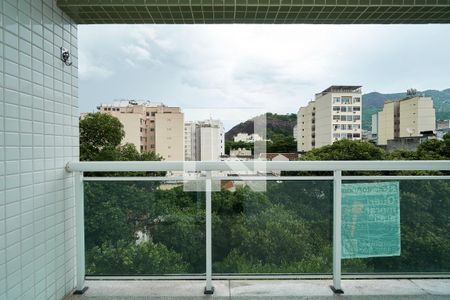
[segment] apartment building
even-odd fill
[[[134,144],[139,151],[153,151],[162,156],[164,160],[173,161],[184,160],[184,115],[179,107],[169,107],[161,103],[146,101],[120,100],[110,104],[103,104],[96,108],[102,113],[106,113],[118,118],[124,127],[125,135],[123,142]]]
[[[450,121],[449,119],[445,119],[443,120],[437,120],[436,123],[436,129],[438,130],[443,129],[450,128]]]
[[[361,123],[362,97],[361,86],[339,86],[331,86],[320,93],[316,94],[314,100],[309,102],[307,106],[300,108],[297,115],[297,148],[299,152],[309,151],[315,148],[331,144],[335,141],[342,139],[361,140]]]
[[[234,142],[240,142],[253,143],[259,141],[265,141],[259,134],[255,133],[251,134],[245,133],[238,133],[237,135],[233,137]]]
[[[387,145],[388,141],[399,138],[417,136],[415,137],[422,136],[421,132],[428,131],[433,131],[436,129],[435,110],[433,106],[433,102],[431,97],[426,97],[414,96],[395,101],[386,101],[382,111],[372,116],[372,120],[376,119],[376,128],[371,128],[377,132],[377,139],[376,141],[378,145]]]
[[[186,122],[184,126],[184,139],[185,143],[184,150],[184,156],[186,161],[218,161],[220,157],[225,154],[225,130],[221,120],[213,120],[209,120],[194,122]]]

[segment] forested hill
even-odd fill
[[[384,102],[387,100],[396,100],[404,98],[406,95],[406,93],[400,93],[384,94],[376,92],[371,92],[363,95],[363,113],[362,115],[363,129],[371,130],[371,115],[382,110]],[[418,92],[419,95],[423,95],[425,96],[432,97],[434,105],[436,112],[436,119],[450,119],[450,88],[441,91],[435,90],[427,90]]]
[[[244,122],[238,124],[229,130],[225,135],[226,141],[232,141],[234,136],[240,133],[246,133],[250,134],[254,133],[254,123],[256,119],[258,125],[258,118],[263,124],[263,118],[266,117],[267,130],[266,134],[268,139],[272,139],[275,134],[280,134],[286,136],[293,136],[293,128],[296,124],[297,120],[297,114],[286,114],[286,115],[270,113],[266,113],[265,115],[261,115],[253,118]],[[299,108],[293,108],[296,110]]]

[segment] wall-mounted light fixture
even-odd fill
[[[68,50],[66,48],[62,47],[60,48],[61,50],[61,60],[66,64],[64,65],[68,66],[72,65],[72,61],[70,59],[70,54]]]

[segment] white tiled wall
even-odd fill
[[[56,0],[0,0],[0,277],[0,299],[60,299],[74,288],[74,245],[74,205],[72,176],[64,171],[64,167],[67,161],[78,159],[77,64],[77,29],[74,23],[56,7]],[[65,66],[59,58],[61,45],[69,49],[74,62],[73,66]]]

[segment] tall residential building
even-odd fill
[[[184,160],[184,131],[184,115],[179,107],[168,107],[161,103],[146,101],[120,100],[122,101],[116,101],[112,104],[103,104],[97,108],[99,112],[106,113],[118,118],[124,127],[125,135],[123,142],[134,144],[140,152],[147,151],[152,151],[162,156],[165,160],[172,161]]]
[[[384,103],[383,110],[371,118],[373,119],[377,119],[377,128],[375,129],[377,133],[377,145],[387,145],[387,141],[398,138],[416,136],[422,136],[421,132],[428,131],[434,131],[436,126],[435,115],[435,110],[433,107],[433,102],[431,97],[423,97],[418,96],[414,97],[406,98],[396,101],[388,101]]]
[[[185,149],[184,147],[185,160],[190,161],[218,161],[220,157],[225,154],[225,132],[223,124],[220,120],[213,120],[209,120],[194,122],[186,122],[184,126],[184,131]]]
[[[315,100],[309,102],[307,106],[300,108],[297,115],[297,148],[299,152],[309,151],[315,148],[331,144],[335,141],[342,139],[360,140],[362,135],[361,128],[361,115],[362,97],[361,86],[332,86],[315,95]]]

